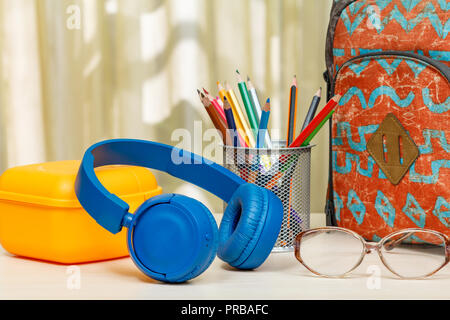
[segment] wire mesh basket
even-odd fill
[[[223,145],[223,166],[237,174],[246,181],[263,187],[272,191],[281,199],[284,211],[281,229],[273,251],[294,251],[294,238],[299,232],[309,229],[310,223],[310,180],[311,146],[295,148],[285,148],[285,141],[274,141],[272,149],[258,148],[246,148]]]

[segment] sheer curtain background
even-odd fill
[[[0,117],[0,171],[13,166],[39,162],[81,158],[85,149],[92,143],[109,138],[136,138],[153,140],[174,145],[180,143],[171,139],[174,129],[185,128],[192,133],[191,141],[185,141],[184,147],[193,151],[202,150],[202,131],[213,127],[197,96],[196,89],[204,87],[216,94],[216,81],[228,80],[237,91],[235,70],[239,69],[244,76],[249,75],[259,91],[260,100],[270,96],[272,102],[271,129],[278,129],[280,137],[285,137],[289,88],[293,75],[297,75],[300,89],[298,127],[302,122],[314,93],[321,86],[325,89],[322,73],[325,69],[324,58],[325,34],[332,0],[66,0],[0,0],[0,50],[1,54]],[[311,207],[313,212],[323,212],[326,189],[328,160],[328,129],[324,128],[314,140],[315,147],[312,154]],[[223,206],[218,199],[192,186],[166,175],[155,172],[159,183],[166,192],[177,192],[189,195],[203,201],[215,212],[220,212]],[[326,102],[324,90],[321,106]]]

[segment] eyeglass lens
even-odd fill
[[[317,273],[327,276],[340,276],[350,271],[358,264],[362,257],[364,249],[364,243],[352,234],[344,231],[331,229],[313,231],[302,236],[299,249],[300,256],[306,266]]]
[[[446,261],[446,243],[444,238],[438,234],[424,230],[406,230],[383,239],[380,245],[380,255],[385,265],[392,271],[401,277],[408,278],[418,278],[427,276],[432,274],[444,265]],[[365,253],[364,242],[353,234],[342,229],[317,229],[307,233],[302,237],[299,246],[299,255],[304,264],[310,269],[319,274],[326,276],[341,276],[352,270],[359,264]]]
[[[425,231],[406,231],[404,232],[395,234],[383,240],[380,251],[386,265],[393,271],[402,277],[409,278],[413,278],[424,277],[431,274],[439,269],[446,262],[446,254],[445,239],[437,234]]]

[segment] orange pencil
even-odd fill
[[[212,121],[214,126],[220,133],[224,144],[226,145],[228,140],[229,141],[233,141],[229,137],[226,124],[220,116],[219,114],[211,102],[208,97],[198,90],[197,91],[201,101],[205,108],[209,116]]]
[[[250,183],[255,183],[256,180],[258,175],[258,171],[256,170],[254,171],[250,171],[250,173],[249,173],[247,182]]]
[[[206,95],[211,102],[218,113],[225,122],[226,124],[226,119],[225,114],[223,108],[219,103],[217,100],[217,99],[210,95],[208,91],[204,88],[203,89],[203,90]]]
[[[283,176],[283,172],[277,172],[275,176],[266,184],[265,188],[270,190],[271,189],[275,186],[278,180]]]

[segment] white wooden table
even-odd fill
[[[145,277],[134,265],[130,258],[81,265],[73,267],[30,260],[11,256],[0,248],[0,299],[168,299],[333,299],[450,299],[450,266],[446,268],[428,280],[402,280],[397,278],[384,268],[376,254],[368,255],[364,262],[348,279],[329,279],[316,277],[298,263],[292,252],[284,253],[272,253],[266,262],[255,271],[235,271],[217,258],[210,268],[197,278],[187,283],[175,285],[164,284]],[[324,225],[324,214],[312,214],[311,228]],[[369,266],[378,266],[381,273],[381,277],[366,273]],[[78,271],[80,276],[77,282]]]

